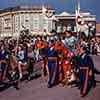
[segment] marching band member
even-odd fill
[[[53,85],[57,84],[59,74],[58,73],[59,69],[58,68],[59,63],[58,65],[58,56],[56,51],[55,50],[54,42],[55,41],[51,40],[50,47],[48,48],[46,56],[47,56],[48,62],[49,75],[48,88],[52,87]]]
[[[94,86],[95,85],[94,76],[94,67],[93,62],[91,58],[87,53],[87,48],[85,46],[81,46],[79,50],[79,59],[78,63],[79,61],[78,67],[79,65],[79,75],[80,85],[79,83],[80,93],[82,97],[84,97],[88,91],[88,90],[90,86]]]

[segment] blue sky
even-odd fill
[[[12,6],[18,5],[29,4],[49,4],[53,6],[56,10],[58,12],[66,11],[71,12],[73,12],[75,7],[75,5],[74,5],[76,0],[0,0],[0,9],[6,8]],[[80,0],[81,4],[81,8],[87,10],[87,11],[91,11],[93,15],[94,13],[97,17],[97,21],[99,21],[100,23],[100,10],[99,12],[100,8],[100,0]]]

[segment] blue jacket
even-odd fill
[[[4,51],[0,51],[0,60],[6,60],[8,56],[8,54],[6,50],[2,50]]]

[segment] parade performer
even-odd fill
[[[90,87],[95,85],[94,76],[94,67],[93,62],[91,58],[87,53],[87,48],[85,46],[81,46],[79,50],[79,59],[78,63],[79,61],[78,67],[79,65],[79,75],[80,85],[79,83],[80,93],[83,98],[87,93]]]
[[[59,77],[58,79],[59,76],[58,71],[59,71],[58,67],[59,69],[58,64],[59,66],[58,61],[58,56],[56,51],[55,50],[54,42],[55,41],[51,40],[50,46],[47,51],[47,52],[46,56],[47,54],[48,63],[49,75],[48,88],[52,87],[52,86],[57,84]]]
[[[55,49],[58,54],[59,67],[59,81],[60,83],[63,79],[63,51],[64,45],[61,40],[60,38],[55,44]]]
[[[6,60],[8,59],[8,55],[7,51],[4,47],[4,45],[1,45],[0,50],[0,70],[1,74],[0,81],[4,81],[6,77],[7,71],[7,64]]]
[[[74,55],[70,50],[69,48],[65,46],[63,49],[63,65],[64,77],[63,84],[66,85],[70,82],[74,81],[75,80],[73,76],[74,72],[73,74],[73,70],[71,64],[72,59]]]
[[[46,68],[47,76],[49,76],[49,73],[47,65],[48,65],[47,62],[46,51],[48,47],[48,45],[46,41],[44,41],[41,39],[42,40],[38,40],[35,45],[36,45],[36,48],[39,52],[40,57],[41,55],[42,65],[42,80],[46,79],[45,78],[45,74],[44,76],[45,72],[45,70]]]
[[[73,73],[71,65],[71,61],[73,57],[73,54],[67,46],[65,46],[61,40],[61,39],[55,43],[55,48],[58,54],[59,62],[59,75],[60,81],[63,85],[67,85],[65,84],[74,80],[70,77],[74,74]]]

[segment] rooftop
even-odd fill
[[[10,7],[4,9],[0,9],[0,15],[1,13],[10,12],[22,10],[42,10],[42,5],[18,5],[20,6]],[[55,10],[49,5],[45,5],[45,8],[48,10]]]

